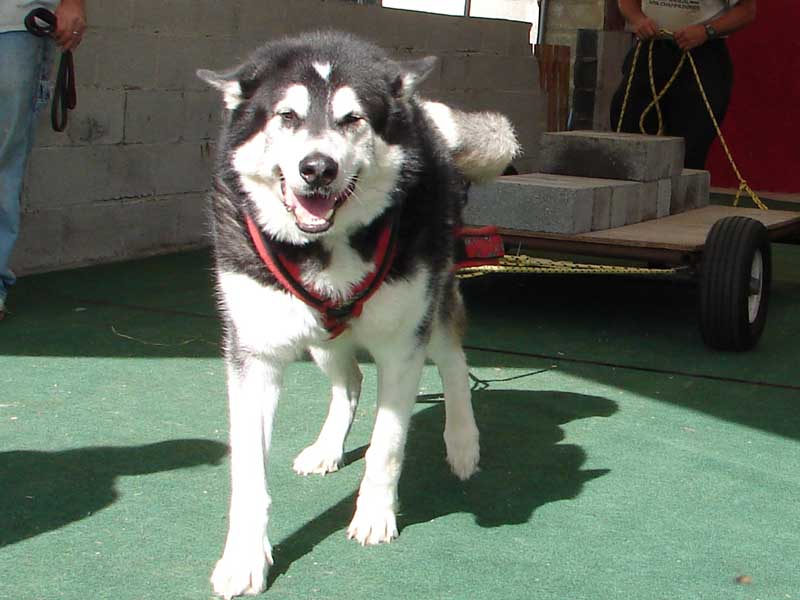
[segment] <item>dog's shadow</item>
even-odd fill
[[[227,446],[218,442],[200,439],[179,439],[138,446],[81,448],[54,452],[20,450],[0,452],[0,548],[64,526],[92,515],[114,503],[118,495],[114,484],[119,476],[155,473],[207,464],[218,466],[227,453]]]
[[[582,470],[587,454],[579,446],[561,443],[565,435],[560,425],[582,418],[611,416],[618,409],[615,402],[599,397],[552,391],[483,391],[473,392],[473,404],[481,436],[480,471],[468,481],[462,482],[452,475],[446,463],[443,438],[444,406],[440,400],[415,414],[410,429],[403,474],[399,488],[400,510],[398,517],[399,526],[404,529],[455,513],[472,513],[478,525],[485,527],[527,523],[538,508],[551,502],[576,498],[586,482],[608,473],[607,469]],[[269,573],[270,584],[316,545],[331,535],[345,529],[354,510],[355,492],[285,538],[275,548],[276,563]],[[365,447],[349,452],[346,458],[349,463],[363,456]]]

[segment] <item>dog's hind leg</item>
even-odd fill
[[[336,348],[311,347],[310,352],[316,363],[331,380],[332,390],[329,412],[317,439],[313,444],[303,450],[296,458],[293,465],[294,471],[301,475],[307,475],[313,473],[324,474],[336,471],[342,466],[345,439],[350,429],[361,391],[362,375],[356,360],[354,350],[348,343],[336,341]]]
[[[415,338],[408,343],[394,344],[383,341],[378,349],[370,348],[378,370],[378,408],[369,448],[366,454],[366,466],[356,505],[356,511],[347,532],[348,538],[354,539],[363,545],[377,544],[390,541],[398,535],[396,519],[398,481],[400,477],[408,428],[415,401],[425,357],[423,348],[419,347]]]
[[[264,590],[266,567],[272,564],[271,547],[266,533],[270,498],[268,493],[265,470],[271,439],[273,419],[279,395],[282,368],[253,356],[240,356],[228,366],[228,390],[230,414],[231,476],[231,493],[228,534],[222,558],[217,563],[211,578],[214,592],[227,599],[244,594],[257,594]]]
[[[428,349],[428,355],[437,366],[444,389],[446,417],[444,435],[447,452],[447,459],[454,474],[464,481],[476,472],[479,460],[479,434],[475,421],[471,402],[468,369],[461,342],[466,321],[465,312],[460,294],[453,284],[437,319],[434,322]]]

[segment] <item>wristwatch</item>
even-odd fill
[[[716,39],[719,35],[718,31],[712,26],[709,24],[704,24],[704,28],[707,35],[707,39],[710,40]]]

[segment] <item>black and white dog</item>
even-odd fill
[[[266,531],[270,497],[266,486],[265,466],[284,367],[306,349],[332,382],[329,413],[317,440],[297,456],[293,467],[298,474],[329,473],[342,466],[343,447],[359,397],[362,377],[355,357],[358,347],[370,352],[378,371],[378,408],[355,513],[346,535],[362,544],[386,543],[398,535],[395,512],[406,435],[425,358],[437,364],[445,394],[447,459],[455,475],[464,480],[475,472],[479,461],[479,438],[471,405],[467,366],[460,342],[466,318],[453,271],[456,232],[467,179],[489,179],[499,174],[518,151],[513,129],[505,117],[492,113],[465,113],[415,97],[416,88],[436,65],[433,57],[411,62],[395,62],[376,46],[342,33],[318,32],[272,42],[258,49],[247,62],[226,74],[200,70],[197,75],[222,92],[226,108],[218,152],[213,199],[213,229],[218,292],[224,324],[230,422],[232,489],[227,542],[211,578],[215,593],[226,598],[263,591],[266,565],[273,563]]]

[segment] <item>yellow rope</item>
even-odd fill
[[[648,63],[650,83],[653,99],[640,115],[639,124],[640,130],[643,134],[647,134],[644,125],[645,116],[655,107],[658,118],[658,130],[656,135],[663,135],[663,119],[659,102],[676,79],[687,59],[693,71],[698,87],[723,149],[734,172],[739,182],[739,187],[733,203],[734,207],[738,205],[742,192],[746,191],[756,206],[764,211],[768,208],[746,181],[740,172],[720,128],[706,93],[693,57],[690,51],[684,51],[682,56],[672,75],[659,93],[656,88],[653,66],[653,51],[654,39],[649,39]],[[616,131],[621,132],[623,119],[628,102],[633,79],[643,41],[638,40],[630,70],[625,93]],[[661,34],[672,37],[673,33],[662,29]]]
[[[673,275],[679,271],[674,268],[659,268],[627,267],[615,265],[607,265],[576,263],[569,261],[559,261],[532,257],[524,255],[506,255],[501,258],[499,265],[464,267],[458,271],[458,277],[463,279],[476,277],[492,273],[543,274],[583,274],[606,275]]]

